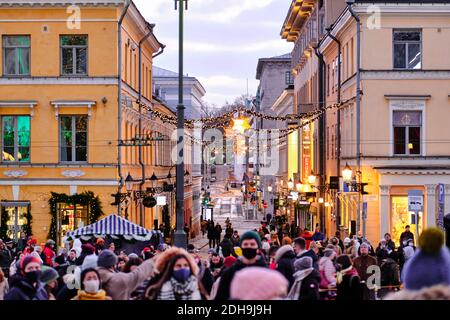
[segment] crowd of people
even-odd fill
[[[52,239],[40,245],[31,237],[23,237],[13,250],[0,240],[0,300],[221,300],[332,300],[423,299],[427,297],[450,299],[450,252],[444,245],[444,233],[439,229],[427,229],[419,236],[417,250],[414,235],[407,227],[400,238],[398,247],[387,233],[374,248],[371,242],[359,236],[341,238],[338,231],[334,237],[326,238],[317,227],[314,233],[307,230],[298,230],[298,237],[292,237],[291,228],[284,225],[274,229],[263,222],[260,228],[240,234],[227,220],[223,239],[216,236],[210,246],[207,257],[202,257],[198,249],[189,243],[187,250],[163,244],[146,247],[139,255],[117,250],[114,243],[106,244],[105,239],[99,238],[94,242],[75,240],[69,250],[58,248]],[[217,225],[208,222],[208,240],[211,229],[218,230]]]

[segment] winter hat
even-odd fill
[[[352,262],[349,256],[347,255],[342,255],[338,257],[337,256],[336,263],[341,265],[342,270],[350,268],[352,266]]]
[[[312,268],[313,264],[313,261],[311,257],[307,256],[296,260],[294,263],[294,268],[296,272]]]
[[[118,261],[118,258],[115,253],[110,250],[103,250],[100,254],[97,261],[98,266],[101,267],[108,268],[112,267],[116,265]]]
[[[134,253],[130,253],[128,256],[129,259],[137,259],[140,257],[138,255]]]
[[[248,267],[237,272],[232,280],[230,288],[230,297],[234,300],[267,300],[276,299],[286,295],[287,293],[289,283],[283,275],[277,271],[265,268],[257,267]]]
[[[88,254],[89,255],[93,254],[95,251],[95,247],[88,243],[89,244],[84,244],[81,246],[82,252],[84,252]]]
[[[274,258],[277,263],[280,261],[280,260],[285,254],[290,252],[295,256],[293,248],[291,245],[285,245],[281,247],[280,247],[277,251]]]
[[[254,231],[247,231],[241,236],[240,241],[240,245],[242,245],[242,242],[245,240],[253,239],[256,240],[257,244],[258,244],[258,248],[262,248],[260,247],[262,246],[261,239],[258,233]]]
[[[20,262],[20,268],[21,270],[25,270],[26,266],[30,263],[35,263],[42,264],[42,260],[34,255],[31,254],[29,255],[24,256]]]
[[[324,256],[331,259],[333,256],[334,255],[336,254],[335,250],[328,248],[324,250]]]
[[[35,246],[34,248],[34,252],[36,252],[41,253],[42,251],[42,247],[40,246]]]
[[[406,260],[407,260],[413,257],[414,253],[414,248],[410,246],[406,246],[408,247],[403,248],[404,256]]]
[[[29,254],[29,255],[34,257],[39,260],[40,263],[43,264],[43,262],[38,252],[34,251],[33,252]]]
[[[228,268],[232,266],[237,260],[236,258],[232,256],[229,256],[224,259],[224,266]]]
[[[418,290],[440,284],[445,285],[450,285],[450,251],[445,247],[443,247],[443,232],[436,228],[431,228],[424,231],[419,238],[419,244],[420,248],[413,257],[408,260],[404,267],[404,285],[406,289],[413,290]]]
[[[96,241],[96,244],[99,245],[103,245],[105,242],[106,241],[102,238],[98,238]]]
[[[40,279],[41,282],[45,284],[49,284],[49,283],[58,279],[59,277],[59,276],[58,272],[54,269],[50,267],[46,266],[43,266],[41,271],[42,271]]]
[[[216,249],[211,248],[208,250],[208,254],[212,254],[217,253]]]
[[[344,240],[344,245],[346,245],[350,244],[351,240],[350,238],[346,237]]]
[[[162,252],[166,250],[167,249],[167,245],[163,243],[162,243],[158,245],[157,250]]]
[[[94,254],[86,256],[81,267],[82,270],[85,270],[89,268],[97,268],[98,266],[98,257]]]

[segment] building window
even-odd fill
[[[2,116],[2,158],[3,162],[30,162],[30,116]]]
[[[30,36],[3,36],[3,74],[7,76],[11,75],[17,76],[30,75]]]
[[[60,158],[61,162],[87,162],[87,146],[88,116],[61,116],[60,119]]]
[[[327,67],[327,96],[331,95],[330,94],[330,64],[328,64]]]
[[[294,78],[291,72],[290,71],[286,71],[285,74],[285,84],[289,86],[289,85],[293,85],[294,83]]]
[[[393,36],[394,58],[394,69],[421,69],[422,48],[422,34],[421,30],[394,30]]]
[[[421,142],[422,120],[422,111],[394,111],[393,114],[394,143],[394,155],[421,155]]]
[[[60,36],[61,54],[61,74],[70,76],[79,75],[87,75],[88,44],[88,37],[84,35],[72,35],[68,36]]]

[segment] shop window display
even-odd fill
[[[392,239],[395,243],[397,247],[400,245],[399,241],[401,233],[405,231],[405,227],[409,224],[411,228],[411,232],[415,233],[416,227],[411,218],[413,213],[408,211],[408,196],[398,196],[392,197],[391,220],[391,233]],[[421,233],[422,229],[423,214],[421,212],[419,215],[419,233]]]

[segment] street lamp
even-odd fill
[[[349,183],[351,180],[353,175],[353,171],[351,167],[350,167],[347,162],[346,165],[342,172],[343,180],[347,183]]]
[[[299,183],[296,184],[296,188],[298,192],[301,192],[303,188],[303,184],[301,180],[300,179]]]
[[[177,116],[177,154],[180,159],[177,159],[176,170],[176,231],[174,234],[174,247],[186,248],[187,244],[187,236],[184,230],[184,222],[185,218],[184,205],[184,178],[183,174],[185,173],[184,152],[184,132],[185,134],[184,125],[185,125],[184,114],[185,107],[184,104],[184,97],[183,48],[183,38],[184,10],[187,10],[188,0],[175,0],[175,10],[179,10],[179,60],[178,83],[178,93]]]
[[[269,185],[267,188],[267,189],[269,193],[272,192],[273,188],[272,189],[272,185]]]
[[[289,179],[288,183],[288,187],[289,189],[293,189],[294,185],[293,181],[291,180],[293,179]]]
[[[310,185],[314,185],[316,182],[316,176],[312,170],[311,173],[308,177],[308,182]]]
[[[133,186],[134,182],[132,177],[130,173],[129,172],[125,180],[126,191],[129,193],[133,190]]]
[[[318,201],[319,204],[323,204],[324,202],[324,198],[319,198]]]

